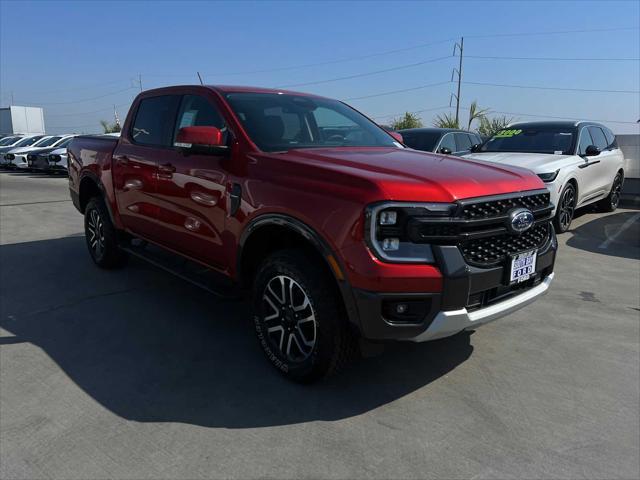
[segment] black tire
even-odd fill
[[[608,196],[597,203],[597,207],[599,211],[604,212],[611,212],[615,211],[618,207],[620,200],[623,185],[624,177],[622,173],[618,172],[615,177],[612,186],[612,188]]]
[[[127,254],[119,248],[117,238],[117,232],[111,221],[110,216],[102,198],[98,197],[93,197],[88,203],[85,210],[85,218],[84,222],[86,243],[93,261],[100,267],[106,269],[111,269],[123,266],[126,262],[127,258]]]
[[[576,193],[576,189],[572,182],[567,184],[562,191],[553,222],[556,233],[563,233],[569,230],[572,221],[574,216],[577,198]]]
[[[299,383],[309,383],[337,372],[352,360],[355,350],[355,337],[348,325],[340,297],[331,277],[321,265],[314,265],[302,250],[281,250],[267,257],[258,269],[253,289],[254,322],[259,342],[269,361],[286,377]]]

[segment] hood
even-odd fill
[[[514,167],[486,163],[458,157],[442,155],[408,149],[381,147],[340,148],[299,149],[277,154],[265,154],[271,157],[298,163],[310,164],[325,170],[331,170],[340,176],[340,182],[346,182],[349,177],[361,179],[374,184],[385,197],[379,200],[449,202],[461,199],[545,188],[538,177],[530,171]]]
[[[482,153],[482,152],[467,154],[464,158],[515,166],[529,169],[541,173],[547,172],[549,169],[554,167],[556,162],[564,164],[564,161],[572,155],[561,155],[541,153],[491,152]]]
[[[62,149],[58,147],[40,147],[42,148],[35,147],[37,148],[33,148],[27,152],[25,153],[39,155],[52,153],[56,150],[66,150],[66,148]]]
[[[24,147],[19,147],[8,150],[7,153],[18,154],[30,153],[31,151],[38,150],[41,148],[39,147],[30,146],[26,146]]]

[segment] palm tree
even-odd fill
[[[453,128],[458,129],[459,125],[452,114],[449,113],[445,113],[441,115],[440,114],[436,116],[436,118],[434,122],[434,126],[440,128]]]
[[[478,104],[475,99],[471,104],[469,110],[469,115],[468,126],[467,130],[471,130],[472,121],[484,118],[489,111],[489,108],[481,109],[478,108]]]

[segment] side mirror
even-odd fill
[[[473,153],[479,152],[481,147],[481,144],[473,144],[470,150]]]
[[[452,152],[449,148],[445,147],[441,147],[438,151],[438,153],[444,154],[447,155],[451,154]]]
[[[602,152],[601,151],[597,146],[593,145],[589,145],[586,149],[585,152],[585,156],[596,156],[600,154]]]
[[[222,145],[222,133],[218,128],[209,126],[192,126],[180,128],[175,142],[180,143],[195,145],[218,146]]]
[[[402,144],[404,143],[403,137],[400,133],[393,131],[389,131],[388,133],[397,141]]]

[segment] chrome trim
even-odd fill
[[[464,330],[472,329],[507,315],[520,309],[531,303],[541,296],[547,293],[556,273],[551,273],[539,284],[532,288],[505,300],[471,312],[464,308],[459,310],[439,312],[434,319],[427,330],[408,340],[415,342],[422,342],[447,337]]]

